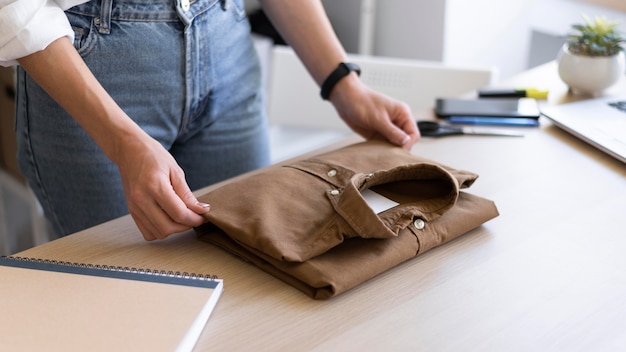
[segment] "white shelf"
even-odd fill
[[[272,164],[280,162],[334,143],[339,141],[351,134],[351,132],[328,129],[321,129],[308,127],[279,125],[270,125],[269,131],[271,160]]]

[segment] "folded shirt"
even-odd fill
[[[398,264],[469,231],[498,215],[497,209],[492,201],[460,191],[471,186],[478,176],[468,171],[458,170],[418,157],[401,148],[379,141],[370,141],[356,144],[308,159],[279,166],[272,166],[252,175],[227,184],[198,198],[212,205],[212,210],[206,215],[208,222],[196,229],[199,238],[217,245],[291,284],[312,297],[322,299],[331,297],[347,290]],[[397,205],[381,211],[375,211],[364,196],[365,190],[372,191]]]

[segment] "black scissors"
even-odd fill
[[[469,135],[492,136],[505,136],[522,137],[523,135],[516,132],[498,130],[474,128],[475,127],[454,126],[433,121],[418,121],[417,124],[420,132],[422,136],[435,137],[439,137],[457,135]]]

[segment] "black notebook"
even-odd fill
[[[0,326],[0,345],[7,350],[18,351],[30,350],[61,351],[187,351],[192,350],[223,290],[223,281],[209,275],[202,275],[52,261],[14,257],[0,257],[0,311],[2,315]]]

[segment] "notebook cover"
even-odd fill
[[[0,323],[0,339],[2,346],[8,350],[85,351],[121,351],[125,350],[144,351],[187,351],[192,349],[222,292],[223,281],[216,279],[169,273],[122,268],[107,268],[40,261],[31,261],[0,258],[0,308],[3,318]]]

